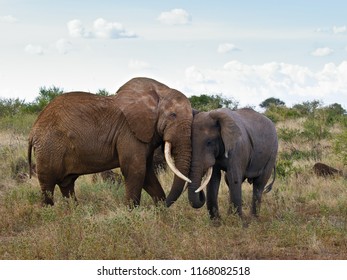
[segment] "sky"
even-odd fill
[[[140,76],[153,78],[190,96],[204,94],[218,94],[239,102],[239,106],[257,106],[267,98],[274,97],[283,101],[289,106],[307,101],[318,100],[325,105],[339,103],[347,110],[347,1],[293,0],[231,1],[222,0],[210,1],[154,1],[66,0],[54,1],[32,0],[0,0],[0,98],[19,98],[30,103],[38,94],[40,87],[59,87],[66,91],[82,91],[97,92],[100,88],[114,94],[120,86],[132,78]]]

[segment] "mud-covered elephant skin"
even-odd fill
[[[241,184],[246,178],[253,185],[252,213],[256,216],[259,209],[263,192],[267,192],[271,190],[274,179],[267,187],[266,185],[271,176],[273,169],[275,173],[275,164],[278,147],[278,143],[276,131],[273,123],[267,118],[259,113],[247,108],[234,111],[227,109],[219,109],[208,112],[201,112],[194,116],[192,131],[192,156],[190,177],[193,183],[188,186],[188,195],[191,205],[195,208],[199,208],[203,206],[206,200],[205,195],[202,189],[207,186],[207,206],[211,220],[220,218],[217,200],[222,170],[226,172],[226,181],[228,185],[230,198],[230,206],[229,213],[236,210],[239,215],[242,216],[242,207]],[[205,180],[201,182],[205,174]]]
[[[80,175],[94,173],[120,167],[125,180],[126,194],[126,200],[129,205],[136,206],[140,203],[142,187],[148,192],[155,202],[167,200],[165,205],[169,206],[181,195],[189,170],[191,155],[191,139],[192,109],[188,98],[180,92],[152,79],[146,78],[134,78],[126,83],[118,90],[116,95],[106,97],[83,92],[75,92],[63,94],[52,101],[42,112],[34,124],[29,136],[28,158],[31,165],[31,154],[33,149],[36,157],[37,173],[43,196],[43,203],[53,205],[53,194],[56,183],[59,187],[64,197],[75,197],[74,185],[75,181]],[[176,175],[167,198],[155,174],[152,163],[154,150],[161,145],[165,145],[165,151],[166,159]]]

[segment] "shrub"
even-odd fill
[[[277,98],[272,97],[270,98],[269,98],[265,100],[260,104],[258,105],[262,108],[269,108],[271,105],[276,106],[284,106],[285,104],[286,103],[281,100]]]
[[[11,99],[0,99],[0,117],[6,117],[10,116],[10,117],[18,114],[21,113],[25,105],[24,100],[9,98]]]
[[[334,143],[334,150],[336,154],[340,157],[344,165],[347,165],[347,132],[345,129],[345,131],[337,135],[336,136]]]
[[[193,108],[200,111],[207,111],[220,108],[224,108],[237,109],[238,105],[238,102],[232,99],[221,97],[223,96],[217,95],[211,95],[211,96],[204,94],[203,94],[199,96],[191,96],[189,99],[191,103],[192,108]]]
[[[278,138],[281,139],[286,142],[292,142],[296,137],[300,136],[300,130],[298,129],[283,128],[279,128],[277,132],[278,134]]]
[[[321,140],[330,136],[330,131],[329,133],[328,127],[324,121],[324,120],[317,118],[309,118],[303,123],[304,131],[300,134],[308,140],[314,142],[318,140]]]
[[[276,168],[276,173],[279,178],[286,178],[290,176],[295,173],[296,170],[294,166],[293,165],[293,161],[288,159],[280,159],[277,161]]]
[[[270,104],[270,105],[267,109],[264,114],[275,123],[281,121],[283,121],[287,119],[293,119],[298,118],[301,116],[299,112],[295,109],[286,107],[287,106],[279,106],[272,104]]]

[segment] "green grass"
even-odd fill
[[[209,220],[206,208],[194,209],[189,205],[186,191],[173,206],[168,209],[162,206],[155,207],[150,197],[144,191],[140,207],[131,211],[124,205],[124,186],[97,181],[93,183],[90,175],[80,177],[76,183],[76,194],[79,201],[78,205],[63,199],[57,187],[55,194],[55,205],[51,207],[42,207],[40,203],[40,192],[37,179],[18,178],[18,173],[26,172],[20,163],[25,159],[27,130],[6,128],[0,130],[0,259],[175,259],[347,259],[347,181],[342,177],[321,179],[315,176],[312,171],[314,161],[305,144],[292,138],[288,142],[280,140],[280,156],[291,162],[294,171],[277,178],[272,191],[264,196],[259,219],[252,218],[250,214],[251,195],[252,187],[245,182],[243,186],[243,193],[245,220],[241,221],[236,215],[227,215],[228,203],[228,191],[224,182],[221,188],[219,197],[221,214],[223,219],[221,225],[217,226]],[[332,149],[333,136],[321,143],[330,147],[322,148],[322,158],[329,164],[340,169],[344,166]],[[161,173],[160,179],[167,192],[172,178],[172,173]],[[294,146],[300,151],[306,151],[298,154],[288,152]]]

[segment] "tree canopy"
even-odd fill
[[[262,108],[268,109],[271,105],[280,106],[284,106],[285,104],[286,103],[277,98],[271,97],[272,98],[268,98],[265,100],[260,104],[258,105]]]
[[[203,94],[199,96],[191,96],[189,99],[193,108],[200,111],[207,111],[220,108],[225,108],[236,109],[238,105],[237,101],[231,99],[225,98],[219,95],[209,95]]]

